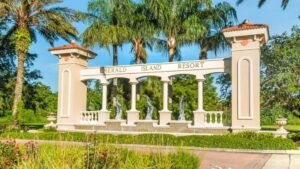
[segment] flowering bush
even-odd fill
[[[17,144],[15,140],[5,140],[7,141],[0,142],[0,168],[7,169],[12,168],[17,164],[19,159],[22,155],[19,145]]]
[[[2,142],[0,142],[0,169],[9,169],[13,168],[18,165],[18,162],[23,160],[27,160],[29,158],[35,158],[37,153],[37,142],[32,141],[25,143],[25,146],[21,146],[18,144],[17,144],[15,140],[2,140]]]

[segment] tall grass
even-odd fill
[[[38,148],[36,157],[31,156],[26,160],[20,160],[16,168],[23,169],[92,169],[99,169],[97,168],[105,169],[194,169],[199,168],[199,160],[194,156],[185,152],[180,151],[175,153],[166,154],[154,153],[143,153],[132,151],[125,149],[120,149],[109,146],[102,145],[94,147],[86,146],[88,147],[81,146],[71,145],[40,145]]]

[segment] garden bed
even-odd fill
[[[90,143],[84,146],[72,145],[58,145],[42,144],[40,145],[35,142],[29,142],[23,145],[19,145],[13,141],[10,140],[0,143],[0,166],[7,169],[14,168],[41,168],[45,169],[56,168],[69,168],[84,169],[108,168],[121,169],[125,168],[132,169],[156,168],[163,169],[195,169],[199,168],[199,160],[197,157],[186,152],[180,151],[166,154],[156,153],[143,153],[129,150],[122,148],[116,148],[109,146],[101,145],[101,146]]]
[[[150,134],[130,135],[124,134],[120,135],[104,134],[82,133],[74,132],[68,132],[64,133],[58,132],[49,132],[31,133],[9,132],[5,132],[0,134],[1,138],[19,139],[40,140],[50,140],[73,141],[86,142],[91,140],[91,139],[95,140],[99,143],[120,144],[134,144],[151,145],[174,146],[203,147],[201,148],[220,148],[243,149],[266,150],[290,150],[297,149],[297,145],[292,140],[288,139],[280,138],[276,138],[270,133],[241,132],[241,133],[221,135],[207,136],[178,136],[163,134]]]

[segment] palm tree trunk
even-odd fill
[[[174,61],[174,57],[176,52],[176,38],[174,36],[170,36],[168,39],[167,44],[168,44],[169,54],[169,62],[173,62]],[[172,76],[170,79],[170,84],[168,86],[168,93],[169,103],[172,104]]]
[[[208,59],[207,52],[208,54],[208,46],[206,42],[204,41],[202,42],[201,43],[201,47],[200,45],[201,49],[201,50],[199,54],[199,60]]]
[[[13,118],[15,127],[19,126],[18,125],[18,119],[19,109],[18,111],[19,104],[21,100],[22,96],[23,82],[24,66],[25,58],[25,53],[23,52],[18,52],[18,61],[17,76],[15,89],[15,93],[13,105]]]
[[[135,62],[136,64],[140,64],[141,62],[141,51],[140,47],[142,42],[140,41],[142,40],[136,39],[133,41],[134,50],[135,54]],[[137,95],[136,97],[138,97],[135,99],[140,100],[141,90],[140,92],[140,87],[139,82],[136,87],[137,87]]]
[[[114,78],[113,81],[113,91],[112,89],[113,93],[112,102],[114,107],[116,106],[117,96],[117,78]],[[118,47],[117,45],[113,45],[113,63],[114,67],[116,65],[118,65]]]

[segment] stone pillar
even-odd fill
[[[76,124],[80,123],[81,117],[81,112],[86,110],[87,87],[85,82],[81,81],[80,76],[80,71],[86,69],[88,62],[87,60],[95,57],[96,54],[76,44],[72,44],[63,46],[51,48],[49,49],[50,53],[59,57],[58,94],[58,101],[57,120],[58,130],[73,130]]]
[[[194,126],[197,127],[203,127],[205,122],[205,112],[203,108],[203,83],[205,79],[203,76],[201,78],[197,79],[198,83],[198,108],[195,112],[194,110]]]
[[[260,130],[260,47],[268,41],[269,33],[267,25],[257,24],[250,24],[249,21],[245,21],[244,23],[238,26],[227,28],[222,31],[227,40],[231,43],[232,50],[231,67],[232,89],[232,131],[247,130]]]
[[[167,125],[171,120],[171,116],[172,112],[168,110],[168,85],[170,81],[168,80],[170,79],[161,80],[163,81],[163,110],[159,111],[160,117],[159,121],[159,125]]]
[[[99,117],[99,124],[106,124],[104,123],[110,119],[110,111],[107,110],[107,90],[108,84],[107,82],[103,82],[102,85],[102,108],[99,114],[98,113]]]
[[[131,87],[131,110],[127,111],[127,125],[134,125],[139,119],[139,111],[136,110],[136,86],[138,82],[136,79],[130,81]]]

